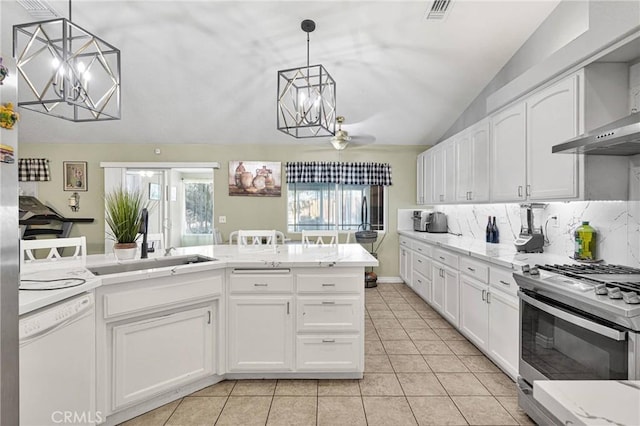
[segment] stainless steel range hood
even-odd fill
[[[574,138],[561,144],[556,145],[552,147],[552,153],[574,153],[596,155],[609,155],[626,156],[640,154],[640,111],[617,121],[593,130],[583,135]]]

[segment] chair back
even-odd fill
[[[38,261],[42,263],[58,261],[64,261],[66,266],[71,264],[69,262],[74,261],[74,264],[83,266],[86,265],[86,237],[82,237],[24,240],[20,240],[20,263],[21,269],[24,265]],[[36,259],[34,251],[38,249],[49,249],[47,256],[42,259]],[[73,253],[69,256],[63,256],[61,250],[65,248],[73,248]]]
[[[238,230],[237,233],[237,244],[240,246],[263,245],[268,245],[275,246],[277,243],[277,231],[273,230]]]
[[[312,245],[333,246],[337,246],[339,242],[339,232],[336,230],[302,230],[302,243],[307,246]]]

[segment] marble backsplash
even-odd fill
[[[541,221],[535,225],[542,227],[548,242],[544,249],[545,252],[569,257],[573,255],[574,244],[573,231],[584,221],[588,221],[597,231],[597,247],[596,256],[608,263],[612,263],[640,267],[640,201],[582,201],[578,202],[547,202],[541,213]],[[521,223],[521,209],[518,203],[503,204],[453,205],[436,206],[436,210],[447,213],[450,232],[463,234],[463,236],[481,240],[485,240],[485,230],[488,216],[495,216],[500,233],[500,243],[512,243],[519,235]],[[554,215],[557,219],[551,219]]]

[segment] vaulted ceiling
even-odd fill
[[[337,113],[346,117],[346,129],[377,144],[434,144],[555,7],[558,1],[512,1],[455,0],[444,22],[425,20],[428,1],[233,1],[75,0],[73,5],[73,21],[119,48],[122,53],[122,120],[96,123],[74,123],[23,110],[19,137],[21,142],[54,143],[94,143],[317,144],[327,139],[297,140],[276,130],[276,71],[306,64],[306,35],[299,27],[303,19],[313,19],[318,27],[311,35],[311,63],[322,63],[337,81]],[[1,1],[3,51],[10,45],[12,25],[35,20],[14,0]],[[66,17],[68,2],[50,1],[53,7]]]

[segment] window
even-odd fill
[[[384,207],[385,191],[383,186],[373,185],[353,185],[329,183],[288,183],[288,232],[300,232],[304,230],[325,230],[329,229],[348,230],[356,230],[361,229],[366,216],[366,228],[380,231],[384,231]],[[366,196],[366,205],[363,207],[363,200]]]
[[[184,234],[213,234],[213,189],[211,181],[198,181],[184,180],[184,191],[185,196],[184,215],[185,221]]]

